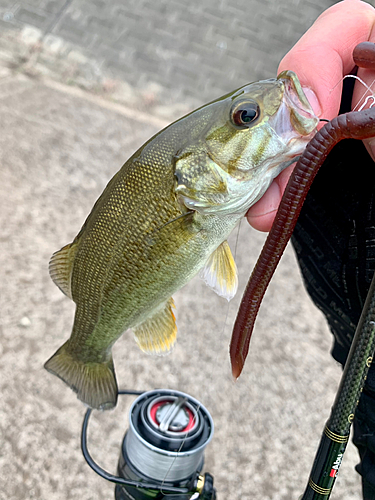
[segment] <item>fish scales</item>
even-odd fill
[[[71,337],[46,363],[46,368],[66,382],[83,402],[94,408],[108,409],[116,405],[118,391],[111,351],[113,344],[125,330],[132,328],[137,343],[144,352],[164,355],[175,343],[177,329],[174,316],[172,295],[201,270],[206,283],[218,293],[228,299],[234,295],[237,285],[236,267],[226,239],[239,220],[267,188],[274,177],[301,153],[314,132],[317,121],[295,75],[289,71],[274,79],[247,85],[195,111],[161,131],[137,151],[111,180],[98,200],[74,241],[52,256],[50,268],[52,280],[77,304]],[[292,122],[298,122],[297,131]]]
[[[166,168],[161,161],[155,161],[152,170],[148,167],[147,158],[145,162],[134,162],[131,169],[125,167],[119,172],[116,184],[106,192],[106,199],[97,207],[98,213],[94,210],[90,215],[75,260],[78,273],[73,270],[72,277],[73,300],[77,297],[87,296],[98,317],[101,307],[104,308],[121,282],[122,290],[119,305],[121,309],[123,293],[127,293],[135,300],[134,291],[139,287],[138,281],[146,278],[147,266],[142,243],[157,227],[182,214],[178,206],[170,204],[165,198],[164,191],[158,188],[157,196],[150,197],[154,185],[160,188],[165,177],[169,177],[170,184],[173,185],[173,173],[171,168]],[[82,313],[83,319],[73,325],[77,331],[85,331],[88,338],[91,334],[91,325],[86,329],[82,330],[82,323],[88,315]],[[87,339],[80,335],[79,341],[83,342]],[[162,160],[162,155],[158,155],[158,159]],[[119,318],[121,322],[127,318]],[[128,308],[123,309],[129,314]],[[131,263],[128,262],[131,255]],[[97,321],[96,317],[94,327]]]

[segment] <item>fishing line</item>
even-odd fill
[[[226,309],[224,321],[218,337],[220,344],[225,342],[229,343],[229,338],[225,340],[225,332],[228,322],[230,307],[231,304],[229,300],[226,305]],[[238,250],[239,239],[242,222],[245,218],[241,218],[237,227],[236,230],[235,242],[234,246],[233,255],[234,260],[236,261]],[[216,354],[215,362],[212,367],[209,374],[209,382],[213,381],[214,375],[214,368],[219,365],[218,363],[220,351],[219,350]]]
[[[239,239],[240,231],[243,219],[242,217],[239,222],[237,229],[235,241],[234,250],[234,260],[236,261]],[[225,332],[225,331],[227,324],[229,313],[230,306],[230,302],[228,302],[226,310],[226,313],[224,322],[223,327],[221,333],[222,337]],[[211,375],[211,377],[213,372],[212,370]]]
[[[356,105],[353,109],[354,112],[356,110],[361,111],[368,103],[369,98],[372,98],[373,100],[371,107],[375,104],[375,98],[373,94],[373,92],[371,88],[374,84],[375,83],[375,79],[374,78],[370,85],[367,85],[361,78],[356,75],[352,75],[350,74],[344,76],[330,91],[330,93],[341,83],[346,79],[348,78],[352,78],[356,80],[363,85],[366,89],[362,96],[358,101]],[[368,91],[371,95],[367,97],[361,107],[359,107],[360,102],[364,99],[367,93]]]
[[[167,480],[168,476],[174,465],[178,457],[178,454],[174,459],[166,473],[161,484],[161,488],[160,489],[161,493],[165,495],[166,496],[170,495],[174,495],[174,493],[164,492],[163,490],[163,486]],[[186,432],[184,439],[183,439],[179,448],[176,453],[180,453],[185,443],[188,436],[188,432]],[[201,404],[198,404],[196,410],[196,411],[193,417],[193,421],[195,424],[196,418],[201,407]],[[181,493],[182,496],[185,493]]]
[[[344,75],[343,80],[347,78],[353,78],[361,83],[366,89],[362,96],[359,100],[355,107],[353,109],[354,112],[358,107],[358,111],[361,111],[366,105],[368,101],[368,98],[373,98],[373,92],[371,88],[375,81],[375,78],[371,83],[369,87],[361,78],[356,75]],[[366,95],[368,91],[371,95],[367,97],[364,103],[363,103],[361,107],[359,107],[359,105],[362,100]]]
[[[178,453],[180,453],[188,437],[188,433],[186,433],[177,452],[177,455],[174,459],[165,475],[161,485],[161,489],[168,480],[168,476],[170,472],[174,466],[178,457]],[[224,320],[222,327],[218,336],[217,335],[219,345],[221,344],[221,340],[223,340],[224,335],[228,320],[230,303],[228,302],[226,306],[226,312]],[[210,386],[213,381],[214,377],[214,373],[215,367],[219,366],[218,360],[220,352],[218,351],[215,358],[214,362],[208,374],[207,379],[207,385]],[[236,259],[237,255],[239,240],[240,231],[242,220],[241,219],[237,227],[237,231],[235,241],[233,255],[234,253],[234,259]],[[200,404],[197,408],[197,412],[192,419],[195,421],[200,408]],[[168,493],[164,493],[167,495]]]
[[[228,320],[230,307],[230,301],[227,301],[226,308],[225,317],[218,337],[220,341],[224,340],[225,342],[225,332]],[[236,260],[238,247],[240,230],[241,224],[243,219],[240,219],[240,221],[236,229],[236,236],[234,248],[233,255],[234,260]],[[209,376],[210,381],[214,380],[213,379],[214,371],[214,366],[218,366],[219,351],[216,355],[215,363],[212,367]],[[228,341],[229,343],[229,338]]]
[[[236,260],[238,247],[239,237],[241,225],[243,219],[240,219],[240,221],[237,227],[236,234],[236,236],[234,248],[234,257],[233,255],[234,260]],[[230,305],[230,301],[227,301],[226,308],[226,313],[222,329],[220,335],[221,338],[225,332],[225,331],[227,324],[229,313]],[[211,372],[211,377],[213,373],[213,369]]]
[[[371,90],[369,86],[359,77],[356,75],[349,74],[344,76],[343,77],[343,78],[338,81],[330,90],[330,93],[347,78],[352,78],[357,80],[366,87],[367,91],[371,92]],[[364,96],[366,93],[365,91]],[[372,83],[374,83],[373,81]]]
[[[222,328],[219,335],[219,339],[222,339],[224,333],[226,328],[228,319],[229,313],[230,302],[228,302],[226,306],[226,312],[225,317]],[[213,380],[215,367],[219,365],[218,364],[219,352],[217,352],[215,362],[214,362],[210,371],[208,375],[208,386]],[[242,219],[241,219],[237,227],[237,231],[234,248],[234,259],[236,258],[237,254],[239,239],[240,230]],[[165,476],[162,483],[162,488],[167,479],[168,475],[173,467],[178,457],[178,454],[175,459],[174,459]],[[188,435],[187,432],[177,452],[180,453],[186,441]],[[194,422],[196,419],[197,413],[193,417]],[[200,408],[200,404],[197,409],[198,412]]]
[[[234,258],[236,258],[237,254],[238,245],[239,239],[240,230],[242,222],[243,219],[240,219],[240,223],[239,221],[237,232],[235,245],[234,252]]]

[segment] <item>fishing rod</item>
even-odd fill
[[[368,371],[373,361],[375,349],[375,274],[374,274],[349,353],[334,404],[320,441],[306,489],[300,500],[325,500],[329,498],[349,439],[350,430],[359,401],[366,379]],[[353,58],[357,66],[370,70],[375,70],[375,43],[364,42],[354,47]]]
[[[323,432],[306,489],[300,500],[327,500],[330,496],[348,441],[351,427],[355,413],[366,378],[373,359],[375,348],[375,276],[374,274],[356,331],[344,370],[334,404],[329,418]]]

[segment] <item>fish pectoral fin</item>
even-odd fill
[[[75,255],[76,255],[77,243],[72,243],[65,246],[61,249],[53,254],[49,263],[49,272],[52,279],[55,283],[65,295],[72,299],[71,286],[71,277]]]
[[[172,348],[176,340],[177,334],[177,328],[174,314],[172,310],[175,306],[172,296],[160,309],[149,318],[142,323],[133,328],[135,340],[142,351],[149,354],[160,355],[168,354]]]
[[[77,397],[83,402],[92,408],[104,410],[110,409],[116,406],[118,394],[118,389],[116,381],[112,356],[107,361],[101,362],[85,362],[76,358],[70,353],[69,344],[69,340],[57,350],[57,352],[43,365],[47,370],[60,378],[77,393]]]
[[[206,283],[210,287],[219,295],[227,299],[228,301],[233,298],[237,290],[238,284],[237,268],[228,243],[225,240],[211,255],[205,265],[200,272],[200,276]]]

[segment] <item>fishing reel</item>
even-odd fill
[[[181,392],[161,389],[147,392],[129,391],[120,391],[119,394],[134,395],[140,396],[133,402],[129,412],[129,427],[123,439],[118,466],[118,477],[110,474],[100,467],[91,457],[87,448],[87,430],[91,409],[87,410],[82,427],[81,445],[83,454],[89,466],[103,478],[115,484],[115,500],[126,500],[164,499],[173,500],[216,500],[216,492],[213,486],[213,478],[208,472],[201,476],[204,460],[204,450],[212,438],[214,427],[212,418],[204,406],[192,397]]]

